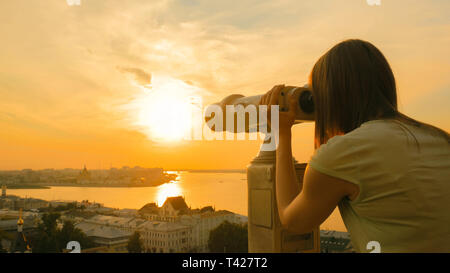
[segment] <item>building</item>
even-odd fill
[[[92,183],[91,176],[90,172],[87,169],[85,164],[83,169],[77,178],[77,183],[80,184],[88,184]]]
[[[189,252],[195,251],[200,252],[208,252],[208,243],[210,231],[216,228],[225,221],[238,224],[246,223],[246,218],[225,210],[216,211],[211,205],[200,209],[190,209],[186,203],[184,198],[180,196],[167,198],[162,207],[158,207],[155,203],[148,203],[139,210],[139,214],[144,218],[150,221],[161,222],[168,222],[180,225],[185,227],[189,227]],[[172,247],[171,242],[167,241],[170,237],[166,237],[162,236],[162,244],[165,245],[169,244]],[[174,250],[177,252],[180,248],[175,247]],[[152,245],[150,249],[155,248]],[[168,229],[170,225],[166,225]]]
[[[20,210],[15,211],[13,210],[4,209],[0,211],[0,230],[10,233],[15,233],[17,229],[17,218],[21,218],[23,222],[22,227],[23,232],[28,233],[32,231],[36,228],[40,218],[38,213],[32,212],[23,212]]]
[[[38,213],[28,212],[22,212],[21,210],[15,211],[7,209],[2,209],[4,210],[0,210],[0,233],[2,233],[0,243],[0,247],[10,252],[29,252],[32,250],[25,247],[29,245],[28,244],[27,238],[35,234],[37,226],[39,221],[39,217]]]
[[[52,200],[50,201],[49,202],[52,207],[54,207],[67,206],[73,204],[77,205],[75,204],[77,203],[76,201],[68,200]]]
[[[178,217],[182,215],[191,213],[191,211],[187,205],[184,198],[180,196],[175,197],[169,197],[165,200],[164,204],[160,207],[157,206],[156,203],[149,203],[144,206],[138,211],[140,215],[146,219],[153,221],[157,221],[172,222],[176,221]]]
[[[104,207],[104,205],[100,203],[92,202],[91,202],[88,200],[83,200],[77,204],[80,207],[84,207],[84,208],[89,210],[93,210]]]
[[[126,245],[129,239],[132,234],[132,232],[120,229],[115,227],[103,225],[96,224],[83,221],[75,225],[75,227],[81,230],[97,244],[97,245],[114,249],[118,251],[122,251],[126,252]]]
[[[216,211],[211,208],[206,207],[202,209],[197,213],[189,215],[183,215],[179,218],[179,222],[183,224],[191,227],[192,231],[192,242],[193,250],[200,252],[209,252],[208,243],[209,239],[209,235],[212,230],[216,228],[225,221],[232,223],[238,224],[242,224],[242,219],[233,213],[225,210]]]
[[[138,227],[138,228],[143,244],[144,252],[161,253],[165,253],[188,252],[192,246],[192,228],[189,226],[173,222],[165,222],[147,221]]]
[[[33,198],[22,198],[19,200],[15,201],[14,208],[15,209],[22,208],[25,210],[34,210],[43,208],[47,208],[49,206],[49,202],[48,202],[44,200]]]
[[[95,216],[85,220],[82,222],[103,226],[107,226],[116,228],[122,230],[127,231],[132,233],[137,230],[138,227],[146,221],[145,219],[133,218],[129,218],[113,216],[105,215],[97,215]]]
[[[168,197],[165,201],[162,207],[162,214],[163,216],[176,218],[178,216],[182,214],[185,214],[189,212],[189,208],[186,203],[184,198],[180,196],[176,196],[178,197]]]
[[[83,231],[89,237],[93,239],[94,243],[98,244],[101,247],[88,250],[86,252],[127,252],[127,244],[130,237],[138,228],[142,224],[147,220],[136,218],[129,218],[112,216],[102,215],[97,215],[87,219],[85,219],[77,224],[75,226]]]
[[[49,206],[49,202],[48,202],[44,200],[33,198],[21,198],[17,196],[13,195],[10,195],[0,198],[0,208],[4,209],[15,210],[23,209],[24,210],[31,210],[36,209],[45,208]]]
[[[148,220],[154,220],[154,218],[158,218],[160,209],[157,205],[157,204],[153,202],[154,203],[149,203],[145,205],[140,209],[138,210],[138,214],[142,217]]]
[[[85,249],[81,249],[81,252],[84,253],[128,253],[127,247],[128,243],[123,243],[121,244],[117,244],[109,246],[102,246]],[[71,250],[64,250],[64,252],[68,252]]]
[[[15,235],[15,239],[14,239],[10,249],[11,254],[12,253],[31,253],[31,249],[23,231],[24,220],[22,218],[22,210],[20,210],[19,218],[17,222],[17,231]]]
[[[140,233],[144,251],[155,253],[192,252],[208,252],[208,243],[210,231],[216,228],[225,221],[238,224],[246,223],[246,218],[228,211],[223,210],[217,211],[211,206],[193,210],[189,208],[182,196],[167,198],[163,205],[159,207],[154,203],[145,204],[138,212],[141,217],[123,217],[108,215],[97,215],[83,220],[76,225],[99,245],[106,247],[107,253],[116,249],[122,249],[132,234],[136,231]],[[136,210],[124,210],[123,214],[129,216],[136,215]],[[105,248],[96,248],[91,251],[96,252],[105,250]]]
[[[138,211],[135,209],[120,209],[113,212],[113,215],[120,217],[129,218],[134,218],[138,216]]]

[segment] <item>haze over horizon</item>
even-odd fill
[[[0,170],[81,168],[85,164],[93,169],[103,166],[145,166],[169,169],[244,169],[258,152],[261,141],[180,141],[177,124],[189,125],[192,121],[182,112],[187,100],[193,96],[201,97],[204,106],[233,93],[252,95],[263,93],[280,83],[304,85],[316,60],[332,46],[345,39],[356,38],[370,41],[384,53],[391,65],[397,80],[400,110],[417,119],[450,131],[450,3],[444,0],[422,1],[382,1],[381,6],[369,6],[365,0],[340,1],[336,0],[298,1],[291,0],[267,1],[245,0],[238,3],[227,1],[216,2],[204,0],[106,1],[82,0],[81,6],[70,6],[64,1],[17,0],[0,2],[0,34],[3,38],[0,44],[0,127]],[[307,162],[313,152],[313,124],[302,124],[294,127],[293,154],[299,162]]]

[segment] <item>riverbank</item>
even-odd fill
[[[97,188],[102,187],[111,188],[130,188],[153,187],[157,187],[169,182],[175,181],[178,177],[178,175],[173,173],[165,173],[164,176],[157,180],[153,179],[152,181],[138,180],[136,182],[136,179],[132,182],[116,184],[113,184],[98,182],[93,179],[81,181],[84,183],[77,183],[75,179],[71,180],[70,182],[44,183],[40,182],[30,183],[18,183],[6,184],[7,189],[49,189],[52,187],[90,187]],[[0,180],[0,187],[2,184]]]
[[[78,187],[99,188],[131,188],[152,187],[156,187],[166,183],[169,183],[170,181],[167,182],[157,183],[149,185],[122,185],[100,184],[82,184],[66,183],[50,184],[40,185],[18,184],[9,184],[7,185],[7,189],[50,189],[53,187]]]
[[[51,187],[46,185],[42,185],[18,184],[8,184],[7,187],[9,189],[50,189]]]
[[[180,169],[176,171],[178,171],[182,172],[197,173],[245,173],[247,172],[246,169]]]

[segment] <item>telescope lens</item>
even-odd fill
[[[303,111],[306,113],[313,113],[314,111],[314,104],[313,97],[311,91],[307,90],[306,90],[302,92],[299,97],[299,105],[302,111]]]

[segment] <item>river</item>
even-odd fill
[[[213,173],[191,172],[177,172],[178,176],[178,180],[155,187],[78,187],[56,186],[49,189],[8,189],[8,194],[17,195],[23,197],[30,197],[48,200],[74,200],[78,201],[85,200],[93,201],[104,204],[105,207],[138,209],[146,204],[152,202],[162,205],[167,197],[174,196],[184,196],[187,204],[192,208],[200,208],[206,206],[213,206],[218,210],[223,209],[247,216],[247,185],[245,173]],[[342,222],[338,210],[335,210],[331,216],[322,224],[321,229],[327,229],[345,231],[345,227]]]

